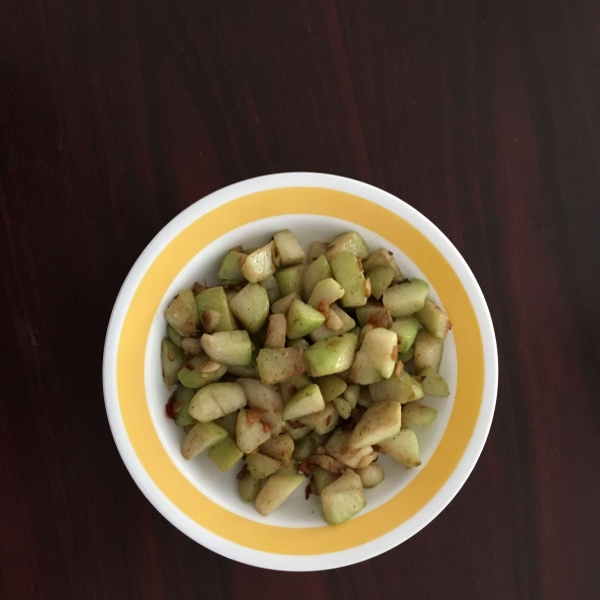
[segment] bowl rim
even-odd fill
[[[184,533],[206,547],[232,559],[255,566],[278,570],[299,571],[321,570],[353,564],[380,554],[410,538],[438,515],[459,491],[477,462],[490,429],[495,406],[498,380],[498,363],[496,343],[491,317],[481,289],[466,262],[447,237],[420,212],[396,197],[378,188],[356,180],[329,174],[300,172],[268,175],[241,181],[214,192],[194,203],[173,218],[148,244],[129,272],[116,299],[107,330],[103,363],[103,383],[106,409],[112,433],[121,457],[137,485],[159,512]],[[198,212],[198,202],[202,203],[201,212],[195,216],[197,220],[221,205],[255,192],[286,187],[313,187],[330,189],[348,193],[371,201],[387,208],[407,220],[432,242],[448,261],[463,285],[469,284],[468,296],[474,306],[483,344],[485,381],[481,406],[475,427],[462,457],[449,478],[428,504],[402,525],[403,533],[400,539],[393,539],[388,534],[363,545],[337,552],[312,556],[275,554],[241,546],[207,530],[198,535],[198,524],[185,515],[164,496],[145,470],[137,456],[123,426],[123,420],[115,393],[116,353],[124,317],[129,305],[125,300],[137,287],[157,251],[166,244],[190,222],[190,214]]]

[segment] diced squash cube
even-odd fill
[[[325,317],[315,309],[296,298],[292,302],[287,312],[287,337],[291,339],[297,339],[307,335],[324,323]]]
[[[246,458],[250,475],[255,479],[259,480],[268,477],[277,471],[281,466],[280,462],[266,455],[256,452],[258,453],[249,454]]]
[[[315,287],[319,282],[332,277],[332,271],[328,261],[324,255],[321,255],[307,267],[303,274],[304,294],[304,299],[308,301]]]
[[[396,401],[385,401],[376,403],[364,413],[362,417],[355,427],[350,436],[348,442],[350,448],[357,449],[375,445],[382,441],[394,436],[400,431],[402,414],[402,405]]]
[[[251,283],[257,283],[262,281],[270,275],[274,274],[276,269],[274,245],[271,241],[270,243],[256,250],[248,255],[241,268],[244,277]]]
[[[208,356],[204,355],[195,355],[182,367],[177,376],[181,384],[189,388],[199,389],[211,383],[218,381],[227,371],[227,367],[210,360]]]
[[[437,418],[437,410],[422,404],[419,402],[412,402],[402,406],[402,425],[406,427],[419,426],[426,426],[432,423]]]
[[[263,287],[256,283],[249,283],[244,287],[230,303],[231,310],[246,330],[250,333],[255,333],[259,331],[267,319],[269,312],[269,301],[267,292]]]
[[[329,402],[343,394],[347,387],[347,383],[339,377],[334,375],[331,375],[319,378],[316,382],[320,389],[325,402]]]
[[[261,488],[260,482],[247,473],[238,480],[238,488],[239,494],[243,501],[247,502],[251,502],[255,500]]]
[[[357,353],[350,371],[350,378],[356,383],[364,385],[372,384],[383,379],[389,379],[393,373],[398,353],[397,348],[397,335],[392,331],[378,327],[367,333],[361,347]]]
[[[365,468],[356,470],[362,482],[364,488],[372,488],[376,486],[384,480],[384,473],[383,469],[380,465],[372,464]]]
[[[225,291],[221,285],[217,287],[209,288],[203,291],[195,297],[196,306],[201,319],[204,312],[208,310],[217,311],[221,315],[218,323],[213,331],[230,331],[236,329],[235,322],[231,313]]]
[[[370,253],[368,246],[365,241],[359,233],[354,231],[349,231],[334,237],[328,248],[327,257],[330,260],[335,255],[342,252],[348,252],[353,254],[360,260],[366,259]]]
[[[243,378],[236,380],[243,388],[250,407],[257,409],[261,411],[261,421],[270,425],[272,435],[277,435],[284,429],[284,421],[282,417],[284,405],[282,397],[276,388],[264,384],[258,380]]]
[[[398,335],[398,353],[406,353],[413,344],[419,329],[419,321],[414,317],[405,317],[393,321],[390,329]]]
[[[433,369],[430,367],[426,367],[421,370],[415,378],[421,385],[423,390],[424,395],[428,395],[440,397],[447,397],[449,394],[449,390],[448,385],[444,378]]]
[[[381,300],[383,294],[392,284],[396,276],[394,269],[386,266],[378,266],[369,271],[366,271],[366,276],[371,281],[371,295],[378,300]]]
[[[425,368],[429,367],[437,372],[441,362],[443,350],[443,340],[423,329],[417,334],[415,341],[415,349],[414,360],[417,371],[420,371]]]
[[[281,262],[281,266],[286,267],[304,262],[305,254],[298,241],[290,230],[287,229],[274,234],[273,238],[274,244]]]
[[[402,428],[398,434],[393,437],[378,444],[381,451],[388,455],[397,462],[408,468],[418,467],[421,463],[417,438],[413,431],[407,428]]]
[[[303,483],[305,479],[304,475],[279,475],[275,474],[270,477],[258,494],[255,501],[256,509],[261,515],[266,516],[270,514],[289,498],[294,491]]]
[[[288,465],[291,461],[293,452],[295,447],[294,442],[290,435],[286,432],[272,437],[260,446],[259,452],[278,461],[284,465]]]
[[[351,470],[345,472],[342,476],[322,490],[321,495],[322,508],[324,517],[328,524],[333,525],[345,522],[354,516],[366,506],[367,502],[364,495],[362,482],[359,476]]]
[[[404,282],[389,288],[385,291],[382,298],[384,306],[387,308],[393,318],[405,317],[410,316],[423,308],[430,288],[426,282],[418,279],[413,279],[412,281]]]
[[[306,370],[306,364],[304,358],[304,349],[300,347],[295,347],[291,348],[275,349],[264,348],[260,350],[257,359],[257,364],[261,381],[267,384],[276,384],[291,378],[302,373]]]
[[[304,356],[308,364],[310,374],[315,377],[321,377],[326,375],[330,375],[344,371],[349,368],[353,362],[358,341],[357,336],[350,333],[335,336],[335,337],[317,342],[304,351]]]
[[[341,301],[343,306],[348,307],[356,307],[365,305],[370,294],[367,291],[364,274],[360,266],[359,261],[355,255],[349,252],[341,252],[336,254],[331,258],[330,262],[334,278],[344,289],[344,295]]]
[[[236,428],[236,444],[241,451],[248,454],[254,451],[263,443],[271,437],[270,429],[266,429],[262,421],[258,420],[252,420],[250,415],[255,413],[242,409],[238,413]]]
[[[384,380],[369,386],[369,390],[372,400],[376,402],[395,400],[403,404],[417,400],[423,397],[424,393],[420,383],[413,378],[409,373],[403,372],[399,378],[393,377],[387,380]]]
[[[330,402],[326,404],[324,409],[319,412],[299,418],[299,422],[311,428],[316,434],[323,435],[330,433],[337,426],[339,419],[339,414],[333,402]]]
[[[177,347],[170,339],[166,338],[161,341],[161,358],[163,378],[164,383],[169,387],[177,383],[179,372],[186,362],[182,349]]]
[[[436,304],[429,300],[426,300],[424,306],[416,315],[416,316],[423,326],[431,333],[442,340],[446,339],[448,332],[451,327],[451,323],[448,317]]]
[[[274,276],[278,284],[281,296],[285,296],[294,292],[301,296],[303,295],[303,275],[306,268],[302,265],[295,265],[277,271]]]
[[[188,460],[193,458],[207,449],[213,446],[229,436],[226,430],[211,422],[207,423],[201,423],[197,422],[191,429],[184,440],[181,450],[183,457]]]
[[[324,409],[325,403],[319,388],[316,384],[310,384],[297,392],[294,396],[292,396],[286,405],[283,412],[283,419],[286,421],[291,420],[295,420],[308,415],[319,412]]]
[[[223,472],[225,472],[232,468],[243,456],[243,454],[237,446],[234,440],[229,437],[227,437],[218,443],[210,448],[208,455],[209,458],[217,468]]]
[[[227,253],[222,262],[218,275],[219,278],[229,283],[240,283],[246,280],[242,271],[242,266],[247,258],[247,254],[234,249]]]
[[[216,383],[205,386],[197,392],[191,401],[188,409],[191,416],[197,420],[205,423],[224,416],[230,413],[238,410],[246,406],[247,402],[242,386],[236,383],[229,382],[225,383]]]
[[[191,289],[184,289],[173,301],[165,311],[165,316],[168,323],[179,333],[184,336],[191,336],[195,334],[200,321],[193,293]]]
[[[240,330],[238,331],[227,331],[217,332],[213,334],[203,334],[200,340],[202,348],[211,359],[225,365],[235,365],[248,366],[252,361],[252,343],[247,331]]]

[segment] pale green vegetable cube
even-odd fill
[[[355,473],[348,470],[340,477],[335,481],[323,489],[320,495],[322,504],[323,515],[328,524],[333,525],[345,522],[362,510],[366,506],[367,502],[364,495],[362,482],[359,476]]]
[[[360,234],[354,231],[349,231],[336,236],[329,245],[327,253],[327,258],[330,260],[335,255],[342,252],[348,252],[353,254],[359,259],[366,259],[370,253],[368,246]]]
[[[387,308],[393,318],[405,317],[410,316],[423,308],[429,292],[429,285],[424,281],[417,279],[413,279],[412,281],[404,282],[389,288],[385,291],[382,298],[384,306]]]
[[[363,468],[369,465],[377,458],[377,454],[371,446],[367,446],[360,448],[351,448],[349,444],[351,433],[337,430],[325,444],[325,450],[329,455],[345,465],[352,468]]]
[[[277,252],[281,262],[281,266],[286,267],[304,262],[305,254],[297,240],[293,234],[289,229],[274,234],[273,239]]]
[[[257,359],[257,364],[261,381],[266,384],[274,384],[279,383],[304,372],[306,368],[304,357],[304,349],[300,347],[292,347],[294,348],[272,349],[264,348],[260,350]]]
[[[287,312],[287,337],[291,339],[297,339],[307,335],[324,323],[325,317],[318,311],[296,298],[292,302]]]
[[[282,417],[284,405],[283,398],[277,389],[254,379],[239,378],[237,381],[243,388],[248,400],[248,405],[261,411],[261,420],[271,426],[271,435],[277,435],[284,429],[284,421]]]
[[[195,394],[195,390],[186,387],[182,385],[178,385],[173,396],[175,401],[173,408],[175,415],[175,423],[181,427],[192,425],[196,422],[189,414],[188,408],[191,400]]]
[[[353,318],[347,313],[335,304],[330,305],[330,313],[335,315],[340,319],[342,326],[336,330],[331,330],[324,324],[313,331],[309,336],[313,342],[318,342],[342,334],[350,332],[354,328],[356,324]]]
[[[183,336],[191,336],[195,334],[200,321],[193,293],[191,289],[184,289],[173,301],[165,311],[165,316],[167,321],[177,332]]]
[[[227,372],[227,367],[213,362],[206,355],[196,355],[191,358],[181,369],[178,373],[177,376],[181,384],[189,388],[198,389],[217,381]]]
[[[403,276],[394,258],[393,253],[383,248],[381,248],[374,252],[362,261],[365,272],[371,271],[380,266],[388,267],[393,269],[395,274],[394,283],[401,281]]]
[[[342,419],[347,419],[351,416],[352,407],[348,401],[344,398],[340,396],[333,399],[333,402],[339,414]]]
[[[396,333],[398,337],[398,352],[401,354],[405,353],[411,348],[413,344],[419,329],[419,323],[417,319],[411,316],[398,319],[393,321],[390,329]]]
[[[347,387],[347,383],[338,376],[332,375],[319,378],[316,382],[320,389],[325,402],[328,402],[342,395]]]
[[[264,280],[260,282],[260,285],[266,290],[268,297],[270,305],[272,305],[279,300],[281,296],[277,282],[274,276],[270,275]]]
[[[238,480],[238,488],[239,494],[243,501],[247,502],[251,502],[255,500],[261,488],[260,482],[247,473],[242,478]]]
[[[423,326],[431,333],[442,340],[446,339],[448,332],[451,327],[451,323],[448,317],[436,304],[429,300],[426,300],[424,307],[416,314],[416,316]]]
[[[324,409],[325,403],[319,387],[315,384],[311,384],[297,392],[294,396],[292,396],[286,405],[283,412],[283,418],[285,421],[292,420],[297,420],[302,417],[319,412]]]
[[[293,474],[295,475],[272,475],[267,481],[256,497],[255,503],[257,511],[262,515],[266,516],[270,514],[289,498],[294,491],[303,483],[305,479],[304,475]]]
[[[396,277],[396,272],[391,267],[383,266],[378,266],[369,271],[366,271],[366,276],[371,281],[371,295],[378,300],[382,299],[383,294],[390,286],[394,281]]]
[[[332,271],[328,261],[324,255],[321,255],[313,262],[308,266],[304,272],[303,278],[304,288],[304,295],[305,301],[309,299],[317,283],[324,280],[332,277]]]
[[[418,400],[424,396],[423,389],[420,383],[413,378],[409,373],[403,372],[399,378],[395,377],[370,385],[369,390],[371,397],[374,402],[381,402],[391,400],[395,400],[403,404],[412,401]]]
[[[422,404],[419,402],[412,402],[402,406],[402,424],[404,427],[421,426],[426,426],[432,423],[437,418],[437,410]]]
[[[355,408],[358,402],[360,396],[361,388],[358,384],[349,384],[343,393],[344,398],[350,405],[351,409]]]
[[[186,357],[187,356],[201,354],[203,350],[202,349],[199,339],[190,337],[186,337],[181,339],[181,347]]]
[[[295,265],[277,271],[274,275],[279,287],[280,293],[282,297],[290,294],[294,292],[301,296],[303,295],[303,290],[304,286],[303,281],[303,275],[306,268],[302,265]]]
[[[235,365],[248,366],[252,361],[252,343],[247,331],[240,330],[238,331],[227,331],[217,332],[213,334],[203,334],[200,340],[202,348],[211,359],[225,365]]]
[[[341,372],[351,367],[353,362],[358,342],[357,336],[351,333],[347,333],[317,342],[303,352],[310,372],[313,377],[320,377]]]
[[[271,437],[270,431],[265,430],[264,423],[260,420],[254,421],[250,420],[250,412],[245,409],[241,409],[238,414],[236,426],[236,444],[241,451],[248,454],[254,451],[263,443]]]
[[[353,382],[364,385],[372,384],[384,379],[388,379],[392,376],[396,363],[397,353],[397,335],[388,329],[378,328],[370,331],[365,335],[363,343],[356,355],[350,371],[350,377]]]
[[[416,336],[414,348],[415,352],[414,357],[414,361],[417,372],[425,368],[429,367],[437,372],[441,362],[443,350],[443,340],[423,329]]]
[[[384,480],[384,473],[383,469],[380,465],[372,464],[365,468],[356,470],[362,482],[364,488],[371,488],[375,487]]]
[[[319,412],[297,419],[303,424],[311,428],[316,433],[322,435],[328,434],[337,426],[339,419],[339,414],[333,402],[325,403],[325,408]]]
[[[267,292],[263,287],[256,283],[249,283],[231,300],[230,305],[232,311],[244,328],[250,333],[255,333],[259,331],[267,319],[269,312],[269,301]]]
[[[234,250],[230,250],[223,259],[218,275],[219,278],[230,283],[239,283],[245,281],[245,278],[242,272],[242,266],[248,257],[245,253]]]
[[[284,403],[287,403],[290,399],[293,396],[301,389],[313,383],[313,381],[305,374],[300,374],[282,382],[279,386]]]
[[[225,383],[214,383],[201,388],[195,395],[191,401],[188,409],[191,416],[197,420],[205,423],[216,419],[243,408],[247,403],[243,388],[239,384],[231,382]]]
[[[214,423],[201,423],[197,422],[191,429],[186,436],[182,445],[181,451],[184,458],[188,460],[193,458],[207,449],[215,445],[228,437],[227,431]]]
[[[315,494],[320,496],[322,490],[338,479],[340,476],[339,474],[335,474],[331,472],[326,470],[319,466],[315,466],[312,472],[311,477],[312,481],[314,482],[314,486],[313,490]]]
[[[308,341],[304,338],[299,338],[292,340],[288,340],[288,344],[287,342],[288,347],[300,347],[304,349],[308,348],[310,345]]]
[[[341,301],[343,306],[348,307],[356,307],[366,305],[370,290],[368,294],[364,275],[359,262],[356,256],[349,252],[341,252],[334,255],[330,260],[331,266],[335,280],[344,288],[344,295]]]
[[[402,428],[398,434],[393,437],[378,444],[381,451],[388,455],[397,462],[408,468],[418,467],[421,463],[417,438],[413,431],[407,428]]]
[[[256,250],[248,255],[241,268],[244,277],[251,283],[257,283],[262,281],[274,274],[276,270],[274,245],[271,241],[269,244]]]
[[[402,418],[402,405],[397,401],[386,401],[376,403],[364,413],[361,419],[356,425],[349,438],[348,443],[349,447],[353,449],[363,448],[367,446],[372,446],[397,434],[400,430]]]
[[[292,455],[294,461],[301,462],[307,459],[311,455],[314,450],[314,444],[313,440],[309,437],[303,437],[295,443],[295,447],[294,451]]]
[[[317,283],[312,292],[308,304],[315,309],[319,309],[324,303],[327,307],[343,297],[345,292],[342,286],[333,278],[327,278]]]
[[[232,438],[227,437],[209,449],[208,456],[209,458],[221,472],[225,472],[232,468],[243,456],[243,454],[237,446]]]
[[[274,314],[286,314],[293,300],[300,297],[295,291],[277,300],[271,307],[271,312]]]
[[[236,329],[235,323],[229,307],[228,300],[224,289],[221,285],[217,287],[209,288],[203,291],[195,297],[196,305],[201,319],[204,311],[211,310],[220,313],[220,319],[214,331],[230,331]]]
[[[161,341],[161,359],[163,378],[164,383],[169,387],[177,383],[179,372],[186,362],[182,349],[177,347],[170,339],[166,338]]]
[[[214,423],[219,426],[223,428],[227,432],[230,437],[235,438],[238,412],[234,410],[234,412],[228,414],[215,420]]]
[[[177,347],[181,348],[181,343],[184,336],[177,332],[177,330],[171,325],[167,323],[167,336]]]
[[[259,451],[263,454],[272,458],[278,461],[284,466],[290,463],[295,446],[293,440],[289,434],[286,432],[272,437],[260,446]]]
[[[373,302],[369,302],[364,306],[356,308],[356,315],[360,326],[364,327],[368,324],[372,325],[375,328],[391,328],[392,320],[387,309],[380,304]]]
[[[254,479],[259,480],[268,477],[277,471],[281,466],[280,462],[266,455],[256,452],[247,456],[246,459],[250,474]]]
[[[415,378],[421,385],[424,393],[426,395],[441,397],[447,397],[449,394],[449,388],[447,383],[443,377],[430,367],[426,367],[421,370]]]

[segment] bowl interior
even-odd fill
[[[426,276],[406,254],[383,238],[369,230],[340,219],[313,215],[287,215],[254,221],[231,231],[204,248],[200,248],[192,260],[174,278],[157,309],[146,346],[144,375],[147,401],[153,422],[162,444],[175,465],[194,486],[213,501],[233,512],[257,522],[296,528],[325,526],[320,511],[319,500],[313,496],[306,500],[303,485],[276,511],[266,518],[259,515],[252,504],[245,503],[238,497],[236,476],[239,465],[224,474],[216,469],[205,454],[187,462],[181,455],[180,449],[185,433],[165,415],[165,405],[170,395],[162,380],[160,361],[160,342],[166,334],[164,311],[174,296],[185,287],[190,287],[196,280],[213,286],[219,283],[216,276],[222,259],[228,249],[240,244],[246,247],[254,247],[265,244],[276,231],[290,227],[306,251],[313,240],[329,241],[333,236],[348,230],[358,230],[373,250],[383,247],[393,252],[400,268],[406,277],[417,277],[427,280]],[[365,514],[386,502],[403,489],[420,471],[434,452],[446,428],[454,402],[457,373],[457,358],[453,336],[451,332],[446,341],[440,372],[447,381],[452,394],[447,398],[425,397],[425,403],[438,410],[438,417],[431,426],[414,429],[419,441],[423,466],[408,470],[383,455],[379,460],[385,471],[385,480],[378,486],[365,492],[368,504],[361,514]],[[432,287],[430,297],[443,307],[443,301]]]

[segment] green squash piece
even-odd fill
[[[162,365],[163,381],[168,388],[177,383],[178,374],[186,361],[182,349],[177,347],[170,339],[166,338],[161,341],[161,363]]]
[[[387,308],[393,318],[405,317],[410,316],[419,311],[424,307],[429,291],[429,285],[424,281],[417,279],[406,282],[388,288],[384,293],[382,298],[384,306]]]
[[[248,283],[237,295],[230,303],[230,307],[233,313],[247,331],[252,334],[258,332],[265,323],[269,313],[269,302],[268,295],[265,289],[257,283]]]
[[[325,322],[325,316],[307,304],[296,298],[292,302],[287,312],[287,337],[291,339],[296,339],[301,338],[307,335]]]
[[[219,278],[230,283],[240,283],[245,281],[245,278],[242,272],[241,264],[242,266],[247,258],[245,253],[234,250],[230,250],[223,259],[218,275]]]
[[[318,377],[335,374],[346,370],[350,368],[354,360],[358,343],[358,339],[356,335],[351,333],[347,333],[314,343],[313,345],[304,351],[304,357],[306,360],[311,376]]]
[[[177,376],[181,384],[189,388],[199,389],[211,383],[218,381],[227,371],[226,365],[220,365],[216,370],[209,372],[202,372],[202,368],[210,359],[204,355],[196,355],[189,360],[178,373]]]
[[[357,307],[365,305],[370,294],[367,291],[364,274],[356,256],[349,252],[341,252],[331,257],[330,262],[334,278],[344,289],[344,295],[341,301],[343,307]]]
[[[225,472],[232,468],[243,456],[243,451],[242,453],[232,438],[227,437],[215,445],[211,447],[208,453],[209,458],[220,471]]]
[[[302,265],[295,265],[277,271],[274,275],[278,285],[282,297],[283,297],[295,292],[300,296],[303,296],[303,290],[304,286],[303,279],[303,275],[306,268]]]
[[[323,515],[328,524],[333,525],[342,523],[350,519],[363,509],[367,503],[364,494],[362,482],[359,476],[352,471],[348,470],[340,477],[322,490],[320,495],[322,504]]]
[[[206,289],[196,296],[195,300],[200,319],[200,321],[205,310],[211,310],[219,312],[221,316],[217,325],[214,331],[230,331],[236,329],[235,322],[231,313],[225,291],[222,286],[219,286]]]

